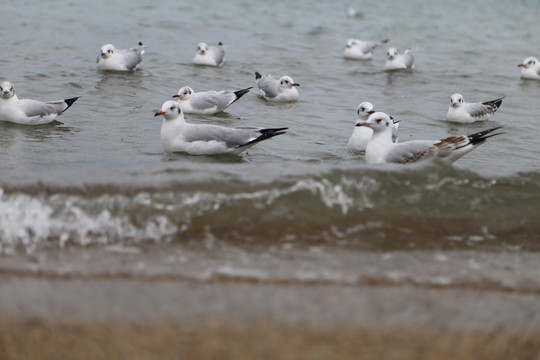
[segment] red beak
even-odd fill
[[[368,112],[368,114],[372,114],[376,112],[373,110],[372,110]]]
[[[525,64],[522,63],[517,66],[519,67],[525,67]]]
[[[161,110],[160,110],[156,112],[154,116],[156,117],[157,116],[166,114]]]
[[[293,83],[292,86],[299,86],[301,85],[297,83]]]
[[[177,94],[176,94],[171,97],[175,98],[179,98],[181,96]]]

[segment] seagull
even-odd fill
[[[347,15],[350,17],[363,17],[363,13],[358,11],[353,8],[348,8],[347,11]]]
[[[161,143],[164,149],[168,152],[182,152],[195,155],[239,154],[257,143],[278,135],[284,134],[288,128],[284,127],[280,128],[250,128],[246,127],[238,128],[229,128],[215,125],[205,124],[196,124],[186,123],[184,118],[183,111],[176,101],[169,100],[164,103],[161,109],[155,113],[155,117],[163,114],[164,118],[161,129]]]
[[[361,125],[368,120],[369,116],[375,112],[373,104],[369,102],[363,102],[359,104],[357,111],[357,118],[353,132],[349,140],[348,145],[348,149],[352,151],[358,152],[365,151],[368,143],[372,136],[373,130],[368,127]],[[392,141],[397,142],[398,138],[398,134],[399,122],[392,119],[393,122],[392,127]]]
[[[494,100],[481,103],[469,103],[465,102],[463,96],[460,94],[454,94],[450,97],[451,103],[446,116],[446,121],[461,123],[471,123],[477,121],[482,121],[489,120],[492,115],[496,112],[502,103],[504,97]]]
[[[391,118],[386,113],[380,112],[374,112],[363,125],[372,129],[374,133],[366,149],[366,161],[368,164],[385,163],[397,163],[406,164],[434,158],[441,159],[447,162],[452,163],[471,151],[484,142],[487,138],[502,134],[502,133],[491,133],[494,131],[501,128],[501,126],[489,129],[469,135],[458,135],[439,140],[418,140],[395,143],[392,142],[392,135]]]
[[[8,81],[4,81],[0,83],[0,121],[4,121],[26,125],[37,125],[51,123],[60,115],[70,107],[80,97],[75,97],[57,101],[43,102],[35,100],[25,99],[18,99],[12,83]]]
[[[178,103],[182,110],[186,114],[195,114],[210,115],[218,113],[224,110],[247,93],[252,87],[247,88],[235,91],[228,90],[196,92],[191,88],[187,86],[183,86],[173,98],[178,98]]]
[[[136,46],[125,49],[116,49],[114,45],[108,44],[102,46],[100,54],[97,59],[97,66],[98,70],[123,71],[131,71],[135,70],[142,60],[142,56],[145,52],[144,47],[142,42],[139,42]]]
[[[521,71],[521,76],[519,76],[523,79],[529,79],[540,80],[540,64],[536,58],[534,57],[528,57],[521,63],[517,66],[522,68]]]
[[[413,53],[410,49],[406,50],[403,54],[399,54],[396,48],[391,47],[387,51],[387,59],[385,65],[385,70],[410,69],[414,69],[415,57]]]
[[[301,86],[297,83],[289,76],[283,76],[278,80],[274,79],[270,74],[264,76],[257,72],[255,72],[256,82],[260,92],[263,98],[270,101],[299,101],[299,94],[296,87]]]
[[[225,47],[222,42],[219,42],[218,45],[209,45],[205,42],[201,42],[197,45],[196,54],[192,61],[194,64],[199,65],[218,66],[222,66],[224,62],[225,51]]]
[[[385,39],[381,41],[362,41],[358,39],[348,39],[344,52],[344,57],[347,59],[353,59],[368,60],[372,58],[372,52],[378,47],[388,42],[390,39]]]

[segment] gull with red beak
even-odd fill
[[[523,62],[518,65],[518,67],[521,67],[521,76],[519,76],[523,79],[527,79],[540,80],[540,64],[536,58],[534,57],[527,57]]]
[[[103,45],[101,48],[100,54],[97,59],[97,66],[98,70],[111,71],[132,71],[136,69],[142,60],[142,56],[145,52],[142,42],[139,42],[136,46],[126,49],[116,49],[115,45],[109,44]]]
[[[446,121],[461,123],[472,123],[472,122],[489,120],[491,117],[498,109],[501,105],[504,97],[495,100],[478,103],[466,103],[462,95],[456,93],[451,96],[451,103],[446,116]]]
[[[275,79],[269,74],[264,76],[257,72],[255,72],[256,82],[262,97],[266,100],[280,102],[290,102],[299,100],[299,94],[296,88],[301,85],[297,83],[289,76],[282,76],[279,80]]]
[[[414,69],[415,63],[415,58],[414,54],[411,49],[406,50],[403,54],[400,54],[396,48],[391,47],[387,51],[387,59],[385,65],[385,70],[389,71],[393,70],[408,69]]]
[[[369,120],[361,125],[373,129],[373,135],[366,149],[366,161],[368,164],[387,163],[393,163],[406,164],[431,159],[440,159],[448,163],[452,163],[484,143],[487,138],[502,134],[492,132],[502,127],[496,127],[469,135],[458,135],[439,140],[417,140],[395,143],[392,140],[392,119],[386,113],[376,112],[369,116]]]
[[[176,101],[169,101],[164,103],[161,109],[155,113],[155,116],[163,116],[164,118],[161,129],[161,143],[164,149],[168,152],[180,152],[195,155],[239,154],[260,142],[285,133],[286,127],[276,128],[253,128],[249,127],[231,128],[208,124],[197,124],[187,123],[184,118],[183,111]]]

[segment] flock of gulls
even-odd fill
[[[185,85],[172,97],[176,99],[166,101],[154,116],[163,116],[160,138],[163,148],[168,152],[180,152],[194,155],[239,154],[262,141],[286,133],[287,127],[275,128],[227,127],[209,124],[194,124],[185,121],[184,114],[212,115],[223,111],[250,91],[251,87],[234,91],[230,90],[197,92]],[[437,140],[415,140],[403,142],[398,141],[399,122],[384,112],[375,111],[371,102],[362,102],[357,109],[357,118],[347,147],[354,152],[365,152],[366,163],[411,163],[426,159],[438,158],[452,163],[484,142],[487,138],[502,134],[496,131],[501,126],[468,135],[459,135]],[[75,103],[79,97],[47,102],[17,98],[13,84],[3,80],[0,84],[0,120],[25,125],[38,125],[52,122]],[[479,103],[466,102],[461,94],[454,94],[450,97],[451,103],[446,116],[447,122],[468,123],[489,120],[501,105],[503,98]],[[139,42],[136,46],[125,49],[118,49],[112,44],[103,45],[97,60],[97,69],[101,71],[120,71],[131,72],[137,69],[145,52],[143,43]],[[299,100],[298,84],[288,75],[278,79],[255,72],[255,80],[261,96],[265,101],[292,102]],[[225,46],[220,42],[216,46],[201,42],[197,46],[193,64],[204,66],[223,66],[225,59]],[[380,41],[364,41],[357,39],[348,39],[343,55],[347,59],[370,60],[374,50],[386,44],[388,39]],[[384,70],[394,71],[414,69],[415,54],[409,49],[400,54],[396,48],[390,47],[387,51]],[[540,64],[536,58],[528,57],[521,64],[521,78],[540,80]]]

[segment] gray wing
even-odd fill
[[[222,63],[224,61],[225,51],[223,47],[223,45],[211,45],[209,48],[213,55],[213,57],[218,65]]]
[[[410,163],[436,156],[439,150],[433,145],[439,141],[423,140],[417,140],[415,141],[411,141],[400,143],[395,143],[390,146],[388,151],[384,157],[384,161],[392,163]]]
[[[383,43],[384,42],[374,41],[367,41],[362,43],[360,47],[361,52],[366,53],[373,52],[377,47],[382,45]]]
[[[265,76],[260,79],[257,82],[258,87],[265,96],[271,98],[276,97],[279,93],[279,81],[269,76]]]
[[[118,55],[122,57],[122,60],[128,69],[132,70],[136,68],[138,64],[142,61],[142,55],[144,51],[142,46],[137,46],[127,49],[117,50]]]
[[[404,63],[407,67],[407,68],[411,68],[414,64],[415,58],[414,54],[409,50],[407,50],[402,56]]]
[[[225,143],[228,147],[232,148],[241,146],[257,138],[260,134],[257,129],[241,128],[228,128],[215,125],[210,125],[202,124],[200,125],[194,125],[187,127],[183,135],[186,141],[190,142],[197,141],[220,141]]]
[[[65,110],[69,107],[64,100],[53,101],[49,102],[43,102],[34,100],[26,99],[22,99],[19,101],[23,111],[28,117],[41,116],[45,116],[53,114],[59,115]]]
[[[219,109],[223,109],[227,107],[231,101],[233,101],[236,97],[233,92],[219,91],[209,91],[207,92],[203,92],[195,93],[193,97],[190,100],[191,106],[196,110],[201,110],[216,107]]]
[[[466,106],[466,110],[472,117],[481,118],[485,116],[489,116],[493,114],[497,109],[495,107],[491,105],[487,105],[480,103],[468,103],[464,106]]]

